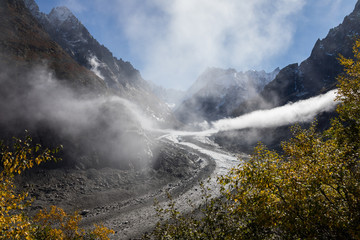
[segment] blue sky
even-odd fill
[[[49,0],[36,0],[42,12],[49,13],[53,7],[62,5],[70,8],[78,19],[87,27],[89,31],[99,42],[107,47],[116,57],[132,63],[141,73],[144,78],[168,88],[187,89],[207,67],[234,68],[238,71],[255,70],[271,71],[277,67],[282,68],[289,64],[304,61],[310,54],[313,46],[318,38],[323,39],[330,29],[340,24],[345,16],[353,10],[357,0],[200,0]]]

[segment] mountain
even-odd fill
[[[354,11],[349,15],[345,17],[343,22],[338,26],[330,30],[327,36],[323,40],[318,39],[311,53],[310,57],[305,60],[300,64],[291,64],[281,70],[274,80],[264,87],[263,91],[256,97],[239,105],[232,115],[236,117],[245,113],[260,109],[266,109],[283,105],[289,102],[293,102],[311,97],[335,88],[337,82],[336,78],[343,70],[338,60],[340,54],[346,57],[352,57],[352,47],[355,38],[359,37],[360,29],[360,2],[357,2]]]
[[[210,121],[226,117],[242,102],[253,97],[264,88],[265,85],[275,78],[279,71],[279,68],[270,73],[266,73],[265,71],[255,71],[237,72],[236,70],[232,69],[208,68],[204,73],[200,75],[194,84],[190,87],[186,93],[183,101],[175,111],[175,114],[179,120],[186,123],[193,122],[200,122],[205,120]]]
[[[130,62],[115,58],[111,52],[104,46],[99,43],[89,32],[85,27],[74,15],[67,7],[57,7],[51,10],[49,14],[45,14],[39,11],[38,7],[34,0],[25,0],[24,2],[35,18],[40,22],[44,29],[48,32],[52,39],[58,43],[73,59],[81,65],[94,72],[99,78],[103,79],[106,84],[112,92],[131,101],[136,103],[143,110],[147,116],[151,117],[155,121],[168,127],[176,122],[168,106],[152,93],[150,86],[141,76],[138,70],[133,67]]]

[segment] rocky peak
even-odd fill
[[[79,20],[74,16],[74,15],[67,7],[63,6],[59,6],[52,9],[50,13],[48,15],[49,21],[54,24],[57,25],[61,24],[65,22],[70,22],[73,24],[75,23],[80,24]]]

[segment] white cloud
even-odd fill
[[[168,87],[188,87],[203,72],[206,67],[231,67],[238,70],[263,69],[270,71],[277,66],[281,67],[294,62],[304,60],[309,54],[316,39],[325,37],[329,29],[338,25],[344,17],[351,12],[357,0],[195,0],[94,0],[90,1],[80,0],[57,0],[77,13],[81,12],[83,22],[88,23],[98,30],[90,29],[99,41],[105,43],[117,57],[131,61],[140,71],[144,78]]]
[[[209,124],[205,122],[199,124],[199,127],[206,130],[197,132],[179,131],[162,131],[166,133],[175,133],[176,135],[187,136],[209,136],[220,131],[236,130],[250,128],[262,128],[277,127],[289,125],[302,122],[311,122],[320,113],[333,111],[339,103],[335,98],[337,94],[337,90],[331,90],[325,94],[303,100],[293,103],[289,103],[283,106],[277,107],[272,109],[255,111],[235,118],[227,118],[212,122]]]
[[[225,1],[215,0],[181,0],[167,1],[163,0],[147,1],[134,1],[115,1],[118,13],[118,21],[123,27],[132,45],[134,53],[143,59],[144,65],[141,73],[146,78],[165,85],[180,86],[189,86],[202,71],[208,66],[231,67],[246,69],[260,66],[261,62],[268,59],[287,48],[291,43],[294,30],[294,23],[291,15],[298,13],[303,7],[305,0],[275,0],[271,1],[261,0],[229,0]]]
[[[337,93],[337,90],[332,90],[325,94],[304,100],[267,110],[262,110],[256,111],[231,119],[223,119],[212,123],[215,129],[220,131],[237,129],[252,128],[276,127],[286,125],[293,124],[299,122],[308,122],[313,120],[316,115],[322,112],[328,112],[334,110],[338,102],[335,101],[335,97]]]

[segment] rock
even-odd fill
[[[81,216],[85,216],[90,213],[90,210],[82,210],[80,214]]]

